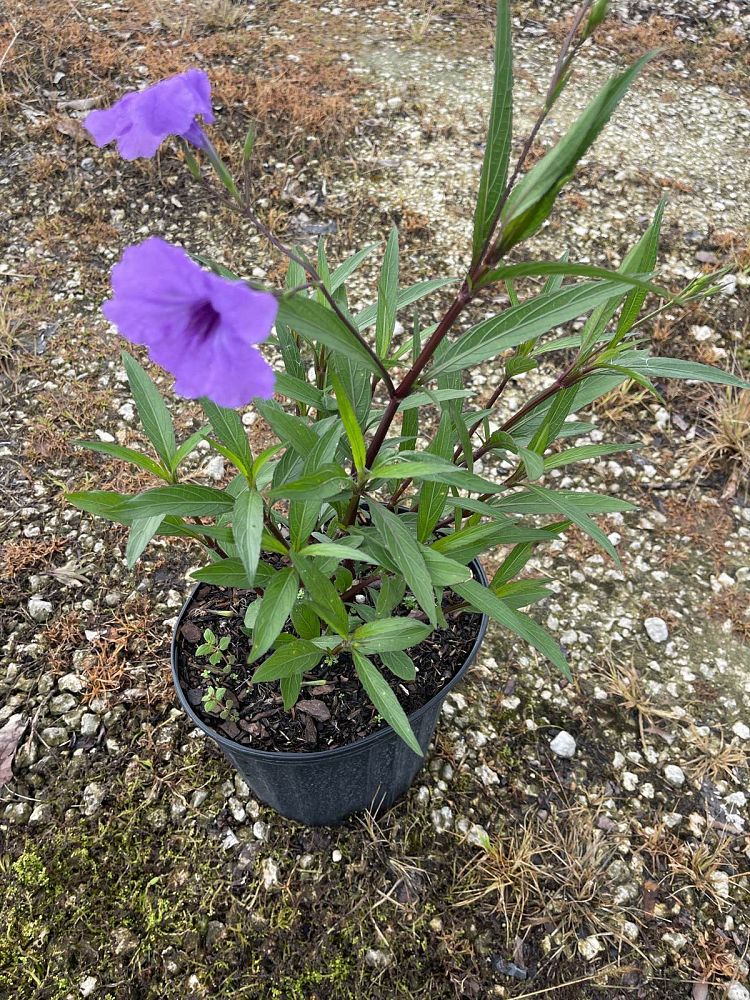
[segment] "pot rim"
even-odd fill
[[[188,700],[179,679],[177,640],[181,624],[191,605],[194,595],[202,584],[198,582],[191,590],[174,625],[170,647],[170,657],[173,682],[180,704],[194,724],[223,748],[232,752],[240,752],[268,762],[276,761],[294,763],[313,762],[363,751],[371,745],[396,734],[388,722],[374,732],[353,742],[337,747],[315,751],[271,751],[258,749],[238,742],[220,733],[201,719]],[[442,701],[453,687],[463,678],[475,660],[488,628],[489,617],[482,614],[477,636],[468,655],[460,668],[448,682],[427,702],[408,716],[410,720],[419,718]],[[487,578],[481,563],[476,559],[469,564],[481,583],[488,587]]]

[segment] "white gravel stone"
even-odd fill
[[[338,849],[334,849],[331,856],[333,863],[340,863],[343,858],[343,853]]]
[[[475,772],[485,786],[488,787],[492,785],[499,784],[499,775],[491,768],[487,764],[482,764],[474,770]]]
[[[664,776],[667,782],[674,787],[680,788],[685,783],[686,777],[684,771],[677,765],[670,764],[665,766],[664,771]]]
[[[750,1000],[750,992],[745,986],[740,983],[735,981],[730,983],[727,989],[726,996],[726,1000]]]
[[[253,834],[256,839],[260,841],[267,841],[270,830],[269,825],[259,820],[253,824]]]
[[[602,950],[602,943],[596,935],[591,935],[578,941],[578,950],[582,958],[586,961],[593,961],[599,954]]]
[[[644,620],[644,627],[648,636],[653,642],[662,643],[667,641],[669,634],[667,623],[662,619],[658,617],[650,617]]]
[[[674,952],[678,952],[682,951],[689,941],[684,934],[678,932],[668,931],[662,935],[661,940],[664,944]]]
[[[372,968],[378,968],[382,969],[387,967],[391,962],[391,956],[387,953],[381,950],[373,949],[368,949],[364,957],[365,963]]]
[[[277,863],[272,858],[264,858],[261,869],[264,888],[269,889],[278,884],[279,878],[279,871]]]
[[[92,996],[98,984],[98,980],[93,976],[87,976],[79,982],[79,991],[82,997],[86,998]]]
[[[433,824],[437,832],[445,832],[451,828],[453,821],[453,813],[449,806],[446,806],[432,811],[431,816]]]
[[[82,804],[84,815],[91,816],[98,812],[102,805],[105,795],[105,790],[104,786],[95,782],[91,782],[84,789],[82,797]]]
[[[556,756],[567,759],[572,759],[576,752],[577,746],[575,738],[565,730],[561,730],[550,743],[550,749]]]
[[[81,718],[79,725],[80,727],[80,731],[83,736],[92,737],[96,735],[99,729],[100,724],[100,720],[98,716],[92,713],[84,713]]]
[[[225,470],[225,464],[223,456],[218,455],[211,458],[206,464],[204,472],[212,479],[218,482],[223,478]]]
[[[31,597],[28,602],[27,606],[29,614],[34,621],[40,623],[47,621],[52,614],[54,609],[51,602],[37,597]]]
[[[750,728],[744,722],[737,722],[732,727],[732,732],[742,740],[746,741],[750,739]]]

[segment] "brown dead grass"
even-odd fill
[[[728,477],[724,493],[727,498],[732,497],[750,481],[750,392],[727,388],[714,392],[706,408],[704,419],[705,434],[694,441],[690,451],[690,467],[701,472],[719,471]]]
[[[705,610],[710,619],[720,623],[729,622],[732,632],[746,642],[750,642],[750,592],[742,586],[727,588],[716,594],[706,603]]]
[[[16,579],[29,570],[44,567],[48,567],[53,556],[64,550],[65,546],[64,539],[54,536],[50,538],[40,538],[22,539],[4,544],[0,550],[0,556],[2,568],[2,575],[11,579]]]

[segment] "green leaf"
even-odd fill
[[[290,445],[300,457],[306,458],[319,439],[316,434],[303,419],[285,411],[276,402],[256,400],[256,407],[278,438],[286,445]]]
[[[302,639],[311,640],[318,638],[321,632],[320,619],[309,604],[305,602],[298,602],[293,607],[291,613],[291,619],[295,630]]]
[[[296,600],[299,588],[299,582],[295,570],[289,567],[277,571],[265,589],[260,609],[258,613],[253,631],[253,644],[247,662],[255,661],[273,645],[287,621]]]
[[[431,627],[413,618],[405,617],[378,619],[367,623],[356,629],[351,637],[353,647],[362,653],[378,653],[407,649],[422,642],[432,631]]]
[[[618,289],[614,281],[592,281],[566,287],[557,292],[537,296],[479,324],[451,343],[439,362],[431,368],[430,374],[435,377],[442,372],[459,371],[497,356],[500,352],[546,333],[558,326],[577,318],[609,299]]]
[[[154,475],[167,482],[171,482],[171,475],[168,471],[148,456],[134,450],[117,444],[104,442],[75,440],[73,445],[122,460],[134,465]]]
[[[652,52],[645,55],[623,73],[611,78],[555,147],[533,166],[513,189],[501,213],[502,231],[501,252],[505,251],[533,233],[550,213],[558,192],[573,173],[578,162],[585,155],[604,127],[636,77],[648,61],[658,53]]]
[[[390,687],[381,674],[370,660],[354,649],[353,656],[356,672],[371,701],[381,716],[416,754],[423,757],[423,752],[409,722],[408,718]]]
[[[320,502],[338,497],[351,490],[352,482],[341,467],[333,463],[329,463],[320,467],[317,471],[305,474],[294,480],[283,484],[272,489],[269,494],[269,498],[273,501],[283,498]]]
[[[175,452],[172,460],[171,467],[173,472],[177,469],[182,462],[192,453],[200,441],[205,439],[209,428],[207,425],[192,434],[181,443]]]
[[[473,264],[478,261],[497,221],[499,205],[505,189],[512,138],[513,94],[512,48],[510,7],[509,0],[498,0],[497,4],[493,94],[487,140],[474,219],[473,250]]]
[[[348,636],[348,613],[333,583],[315,566],[313,562],[295,553],[291,553],[291,558],[304,584],[306,599],[317,614],[339,635],[345,638]]]
[[[230,558],[220,560],[191,573],[191,577],[197,581],[224,587],[231,587],[239,589],[251,589],[254,581],[248,578],[246,570],[240,558]]]
[[[418,604],[427,615],[434,628],[437,624],[435,597],[430,576],[419,544],[415,538],[412,531],[408,529],[397,515],[378,503],[370,501],[369,508],[373,523],[385,547],[402,573]]]
[[[476,610],[487,615],[531,645],[560,669],[566,678],[571,679],[569,667],[560,647],[545,630],[529,617],[508,607],[498,596],[476,581],[472,581],[453,586],[453,590]]]
[[[162,515],[158,514],[154,516],[134,520],[130,529],[126,550],[126,561],[128,568],[132,568],[157,531],[162,522]]]
[[[367,246],[353,255],[336,268],[331,277],[330,286],[331,292],[335,292],[339,287],[343,285],[350,276],[379,244],[374,243]]]
[[[585,514],[581,512],[579,506],[558,492],[535,486],[529,486],[529,491],[546,500],[560,513],[575,524],[601,546],[619,566],[620,560],[618,553],[604,532]]]
[[[359,561],[378,565],[377,559],[353,546],[340,543],[328,542],[330,543],[314,543],[299,549],[300,555],[322,558],[335,558],[341,561],[348,560]]]
[[[396,318],[398,293],[399,261],[398,228],[394,225],[391,230],[384,257],[378,288],[376,323],[376,352],[381,359],[387,358],[394,330]]]
[[[276,372],[275,392],[297,402],[321,411],[334,409],[334,405],[332,400],[319,389],[305,381],[284,372]]]
[[[418,282],[400,291],[397,300],[397,312],[441,288],[447,285],[456,283],[456,278],[444,278],[442,279],[432,279]],[[354,317],[355,325],[361,330],[367,329],[377,322],[377,302],[364,309]]]
[[[364,367],[373,374],[381,375],[380,368],[366,349],[332,310],[311,299],[299,294],[284,296],[279,303],[278,317],[292,329],[296,331],[306,340],[314,344],[322,344],[334,351],[345,355]]]
[[[438,406],[443,402],[455,399],[462,399],[476,396],[475,390],[457,389],[435,389],[412,394],[400,403],[399,411],[406,411],[431,404]]]
[[[422,543],[429,538],[444,509],[445,498],[449,492],[446,482],[428,481],[420,487],[417,520],[417,540]],[[426,453],[419,455],[426,463],[452,465],[451,459],[454,445],[450,414],[443,411],[434,439],[430,442]],[[449,474],[446,469],[439,473],[443,478]],[[410,461],[406,457],[409,453],[403,452],[405,460]],[[412,459],[416,458],[417,452],[411,454]]]
[[[338,406],[339,412],[352,453],[353,460],[356,471],[361,476],[365,470],[366,447],[362,431],[358,422],[357,417],[351,402],[340,379],[336,374],[332,374],[331,378]]]
[[[380,658],[383,663],[391,673],[403,680],[409,682],[414,680],[416,676],[416,668],[412,659],[404,651],[391,651],[387,652],[379,652]]]
[[[715,367],[695,362],[662,357],[643,357],[629,362],[629,367],[635,371],[649,378],[665,378],[684,379],[731,386],[744,389],[750,389],[750,382],[732,374]]]
[[[380,590],[376,592],[376,604],[375,609],[378,617],[387,617],[397,607],[402,603],[406,590],[406,585],[404,579],[399,576],[382,576]]]
[[[434,587],[444,587],[472,579],[472,572],[467,566],[444,555],[440,552],[428,546],[422,546],[422,552]]]
[[[466,564],[483,552],[502,544],[509,544],[517,542],[544,540],[546,536],[542,529],[526,526],[509,519],[498,524],[471,524],[458,530],[440,537],[431,547],[434,551]],[[467,509],[473,509],[474,505],[479,505],[481,501],[464,501],[459,498],[449,498],[448,502]]]
[[[316,666],[324,656],[324,651],[306,640],[294,639],[283,644],[262,663],[254,673],[251,679],[251,683],[269,682],[300,675]]]
[[[642,443],[629,443],[627,444],[591,444],[572,447],[561,452],[548,456],[544,461],[545,471],[577,462],[636,449],[642,447]]]
[[[144,431],[167,468],[171,467],[171,463],[176,449],[173,425],[166,406],[158,390],[144,369],[128,352],[122,350],[121,355],[136,406]]]
[[[501,499],[485,505],[488,514],[492,511],[499,515],[512,513],[533,514],[553,514],[559,512],[559,506],[551,500],[546,491],[537,488],[532,491],[527,490],[511,493]],[[624,500],[595,493],[580,492],[569,490],[556,490],[555,495],[558,499],[562,498],[567,505],[586,515],[632,511],[636,509],[634,505]],[[467,503],[468,509],[476,509]],[[455,502],[459,505],[464,502],[459,500]]]
[[[258,564],[260,553],[264,519],[264,507],[262,498],[257,491],[247,490],[236,499],[233,514],[233,528],[234,542],[247,573],[248,579],[253,580]]]
[[[630,269],[645,272],[653,270],[657,260],[660,233],[663,215],[666,205],[666,197],[659,204],[653,221],[642,238],[623,263],[623,270],[626,266]],[[616,341],[621,340],[635,324],[646,296],[646,289],[633,289],[628,295],[623,305],[616,333]]]
[[[302,675],[298,674],[280,679],[280,687],[283,700],[284,710],[288,712],[294,707],[300,695],[302,684]]]
[[[209,487],[196,485],[172,485],[149,490],[127,500],[126,506],[131,515],[139,518],[159,515],[190,516],[217,516],[231,511],[234,505],[234,498],[225,491]]]
[[[236,410],[220,407],[206,397],[201,397],[200,402],[209,420],[214,433],[219,442],[229,451],[230,459],[244,475],[250,475],[253,463],[253,457],[249,445],[246,432],[240,416]]]
[[[643,274],[648,274],[653,268],[653,264],[646,264],[641,268],[632,268],[627,272],[589,264],[571,263],[565,260],[551,262],[547,261],[530,261],[502,266],[491,270],[477,283],[477,287],[481,288],[500,280],[506,280],[531,276],[548,276],[561,279],[557,282],[549,281],[540,294],[547,295],[560,290],[562,280],[565,276],[586,277],[606,280],[622,286],[621,291],[633,290],[652,293],[661,297],[669,297],[669,290],[651,282]]]

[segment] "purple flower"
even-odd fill
[[[112,272],[113,297],[104,303],[103,312],[125,338],[147,347],[150,358],[175,376],[174,392],[188,398],[207,397],[218,405],[229,408],[245,406],[253,397],[272,398],[275,378],[272,369],[253,345],[263,341],[268,335],[276,317],[277,302],[273,294],[254,290],[242,282],[224,278],[200,268],[184,250],[152,236],[140,244],[127,248]]]
[[[127,94],[107,110],[93,110],[83,122],[98,147],[116,140],[121,156],[127,160],[153,156],[164,139],[171,135],[181,136],[200,148],[204,145],[205,137],[196,119],[199,114],[205,122],[212,123],[214,119],[211,108],[210,82],[205,72],[194,68],[169,78],[140,91]]]

